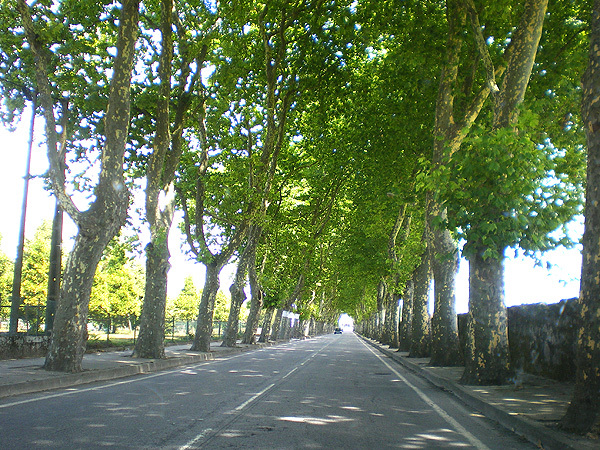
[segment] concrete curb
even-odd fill
[[[394,351],[387,350],[374,341],[357,334],[361,339],[412,372],[425,379],[433,385],[450,393],[459,399],[468,406],[480,412],[488,418],[514,433],[521,436],[538,447],[547,450],[559,450],[574,449],[581,450],[585,448],[593,449],[580,442],[575,442],[568,437],[524,417],[512,415],[484,401],[471,393],[465,388],[450,380],[441,377],[411,362]]]
[[[135,375],[152,373],[215,359],[215,357],[226,356],[260,349],[272,345],[260,343],[250,347],[230,348],[208,353],[201,353],[191,356],[175,356],[164,359],[150,360],[144,360],[119,367],[95,370],[85,370],[79,373],[67,374],[52,372],[53,376],[42,380],[28,381],[0,386],[0,398],[71,387],[97,382],[129,377]]]

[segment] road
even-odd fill
[[[287,343],[174,370],[63,390],[4,399],[0,400],[0,449],[65,448],[98,449],[115,448],[215,449],[234,448],[293,449],[379,449],[392,448],[421,449],[430,448],[523,449],[536,448],[465,407],[448,394],[432,386],[379,353],[350,333]]]

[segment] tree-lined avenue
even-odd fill
[[[183,449],[206,448],[387,448],[533,448],[515,436],[500,429],[476,413],[468,410],[447,394],[433,387],[370,348],[355,335],[349,333],[297,341],[175,370],[68,390],[2,400],[0,404],[1,448],[166,448]]]

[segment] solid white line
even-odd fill
[[[56,398],[87,392],[94,391],[102,389],[130,383],[138,382],[157,377],[180,372],[187,369],[193,369],[208,364],[213,364],[240,356],[245,356],[249,352],[244,352],[239,354],[228,357],[203,361],[193,364],[182,366],[169,370],[162,371],[151,374],[132,375],[131,378],[106,384],[99,386],[84,388],[75,386],[70,388],[69,387],[61,388],[69,390],[59,393],[42,395],[37,397],[24,400],[20,400],[4,404],[0,404],[0,409]],[[265,348],[255,350],[257,353]],[[97,382],[103,382],[101,380]]]
[[[386,361],[368,345],[361,340],[359,341],[372,353],[389,369],[408,386],[428,405],[449,424],[469,441],[473,446],[479,450],[491,450],[484,443],[479,440],[439,406],[435,403],[422,391],[411,383]]]
[[[63,397],[85,392],[95,391],[110,387],[132,383],[170,374],[179,372],[185,369],[193,366],[184,366],[186,367],[181,367],[177,370],[172,370],[141,376],[137,376],[134,378],[93,387],[85,388],[76,387],[72,388],[63,388],[70,390],[54,394],[49,394],[34,398],[26,399],[0,405],[0,409],[49,399]]]
[[[181,450],[186,450],[190,448],[197,442],[203,438],[209,433],[213,431],[211,428],[207,428],[200,433],[193,439],[187,443],[183,446],[178,449]]]

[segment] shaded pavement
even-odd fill
[[[431,367],[428,358],[408,358],[406,353],[396,351],[371,340],[361,337],[365,341],[402,365],[442,389],[457,397],[466,404],[483,415],[522,436],[542,449],[600,449],[600,441],[597,436],[579,436],[566,433],[556,428],[556,424],[564,414],[572,395],[573,383],[563,383],[523,373],[519,375],[513,384],[505,386],[465,386],[458,383],[463,371],[462,367]],[[210,352],[193,352],[189,350],[190,344],[165,347],[166,358],[158,360],[131,358],[131,350],[123,351],[95,352],[84,355],[82,373],[68,374],[43,370],[44,358],[0,360],[0,398],[61,388],[66,388],[93,382],[116,379],[141,374],[165,370],[261,348],[268,344],[245,345],[240,343],[236,348],[220,347],[221,342],[212,342]]]
[[[423,377],[433,384],[457,397],[466,404],[488,418],[523,437],[543,449],[572,449],[583,450],[600,449],[600,441],[597,436],[581,436],[564,432],[558,428],[557,424],[564,415],[571,399],[574,386],[573,382],[561,382],[525,373],[518,374],[513,384],[501,386],[469,386],[458,384],[465,367],[437,367],[429,365],[429,358],[409,358],[407,352],[399,352],[375,341],[359,336],[365,341],[408,369]]]
[[[99,351],[85,354],[82,363],[83,372],[77,373],[68,373],[45,371],[43,367],[45,357],[31,358],[0,360],[0,398],[17,395],[75,386],[95,382],[116,379],[146,373],[150,373],[196,363],[263,347],[268,344],[247,345],[238,343],[235,348],[220,347],[221,342],[211,342],[210,352],[201,352],[189,351],[191,343],[164,347],[166,359],[143,359],[131,357],[132,350],[116,351]]]

